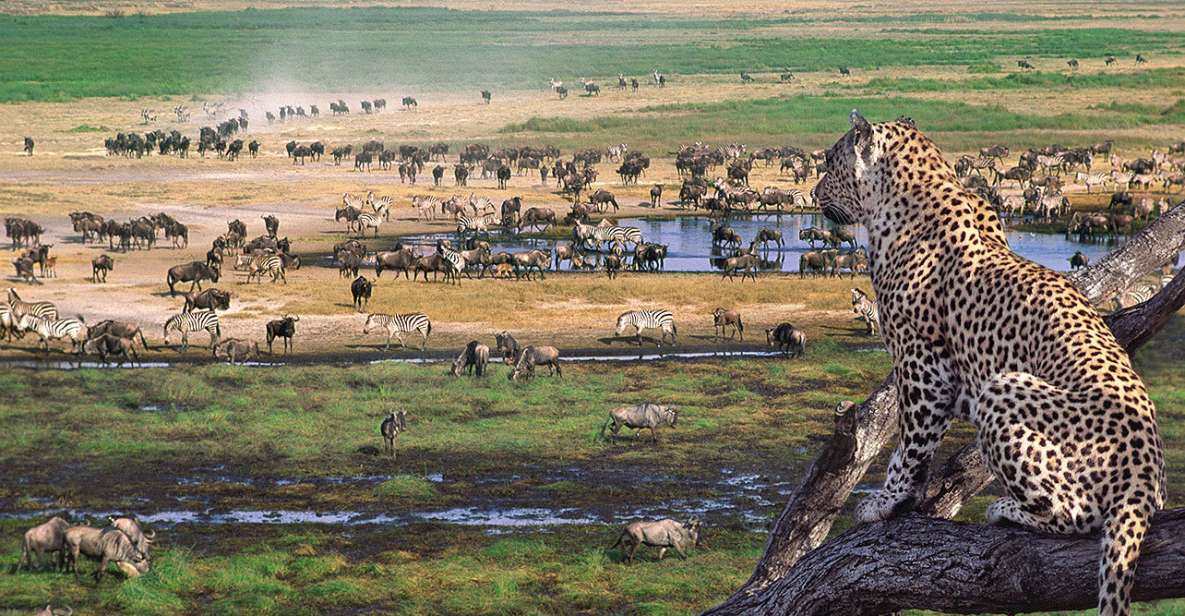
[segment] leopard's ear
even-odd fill
[[[862,141],[866,140],[871,135],[872,129],[870,123],[854,108],[849,115],[849,120],[851,125],[856,131],[857,137]]]

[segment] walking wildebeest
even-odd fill
[[[397,244],[395,250],[390,251],[378,252],[375,256],[375,265],[376,279],[381,277],[381,271],[388,271],[403,272],[406,278],[410,278],[412,268],[416,260],[416,255],[411,249]]]
[[[481,96],[483,101],[487,105],[491,103],[492,93],[488,90],[481,90]]]
[[[266,325],[266,337],[269,355],[273,353],[273,341],[277,338],[283,338],[283,345],[284,353],[290,352],[293,347],[293,338],[295,334],[296,324],[299,320],[299,316],[285,315],[282,319],[269,321]]]
[[[105,283],[107,278],[107,273],[114,269],[114,259],[108,255],[104,254],[92,259],[92,282],[97,283]]]
[[[785,357],[800,357],[805,353],[806,336],[802,331],[797,329],[791,324],[787,322],[783,322],[772,328],[766,329],[767,345],[771,347],[777,346]]]
[[[147,555],[137,548],[132,540],[121,530],[113,527],[97,528],[86,526],[74,526],[67,529],[65,538],[67,566],[78,578],[78,556],[83,555],[93,560],[100,560],[100,565],[94,576],[100,581],[109,563],[114,562],[129,577],[136,577],[148,570],[149,566]]]
[[[175,284],[179,282],[191,282],[191,291],[195,289],[201,290],[201,280],[209,280],[216,283],[219,281],[220,272],[217,268],[213,268],[200,261],[195,261],[190,263],[178,265],[169,269],[167,273],[167,280],[170,296],[175,297],[176,293]]]
[[[662,405],[647,403],[637,405],[616,408],[611,411],[609,418],[601,428],[600,436],[604,437],[605,430],[609,429],[615,437],[623,426],[635,429],[635,437],[644,429],[650,429],[653,442],[658,443],[656,429],[660,427],[668,427],[675,428],[678,415],[679,407],[675,405]]]
[[[390,452],[393,460],[396,460],[396,439],[400,433],[407,431],[406,415],[406,411],[402,410],[396,412],[389,412],[388,416],[380,423],[380,432],[384,439],[385,447],[386,451]]]
[[[658,561],[662,559],[668,549],[674,548],[681,557],[686,558],[688,548],[699,545],[700,520],[692,516],[685,525],[671,519],[666,519],[650,522],[632,522],[624,528],[610,549],[616,548],[628,537],[631,544],[625,555],[626,562],[631,564],[638,548],[642,545],[659,548]]]

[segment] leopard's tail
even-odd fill
[[[1100,549],[1098,604],[1099,616],[1126,616],[1130,612],[1131,594],[1142,542],[1149,527],[1153,511],[1151,505],[1124,503],[1110,510],[1104,523]]]

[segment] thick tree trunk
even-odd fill
[[[743,613],[751,609],[778,612],[777,605],[792,605],[810,592],[825,593],[828,577],[810,577],[808,563],[799,561],[825,540],[839,511],[878,454],[897,434],[897,407],[891,375],[861,405],[841,404],[834,433],[771,529],[765,553],[749,580],[735,594],[708,614]],[[1185,245],[1185,202],[1176,206],[1110,256],[1071,278],[1092,302],[1101,302],[1125,290],[1135,279],[1176,258]],[[976,448],[968,445],[951,457],[931,481],[926,500],[917,507],[920,512],[937,517],[953,517],[963,504],[992,480]],[[1185,273],[1180,273],[1158,295],[1144,304],[1110,315],[1107,320],[1118,341],[1131,352],[1154,334],[1185,302]],[[869,612],[854,611],[833,613],[883,613],[911,605],[888,600],[878,605],[876,592],[861,599],[873,601]],[[843,535],[829,544],[823,557],[844,558]],[[883,533],[897,522],[857,529],[848,533]],[[973,600],[991,592],[952,595],[951,600]],[[915,589],[919,598],[928,590],[920,575]],[[882,556],[890,556],[890,535],[878,538],[886,544]],[[799,586],[783,584],[782,579],[796,579]],[[1093,603],[1094,590],[1081,596]],[[897,589],[908,596],[908,587]],[[788,613],[831,613],[798,611]],[[959,551],[959,545],[947,547]]]

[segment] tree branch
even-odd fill
[[[785,576],[772,583],[765,592],[743,597],[718,613],[814,616],[837,614],[865,616],[912,608],[955,613],[1012,612],[1090,608],[1096,603],[1098,537],[1066,537],[1038,533],[1025,529],[978,525],[909,514],[894,520],[856,527],[806,556]],[[1185,596],[1185,508],[1157,513],[1143,546],[1133,598],[1142,601]]]
[[[735,594],[709,614],[740,613],[774,591],[771,584],[798,571],[795,564],[825,540],[839,511],[880,451],[897,434],[897,410],[894,384],[891,375],[860,405],[842,407],[832,436],[806,474],[803,483],[790,499],[772,528],[764,554],[749,580]],[[1070,279],[1095,304],[1125,290],[1135,279],[1174,259],[1185,246],[1185,202],[1174,207],[1111,255]],[[926,499],[917,507],[920,512],[939,517],[953,517],[967,499],[975,495],[992,480],[975,446],[967,446],[951,457],[929,487]],[[1131,352],[1152,337],[1185,302],[1185,274],[1180,273],[1159,294],[1144,304],[1110,315],[1107,320],[1118,341]],[[890,611],[883,606],[873,613]]]

